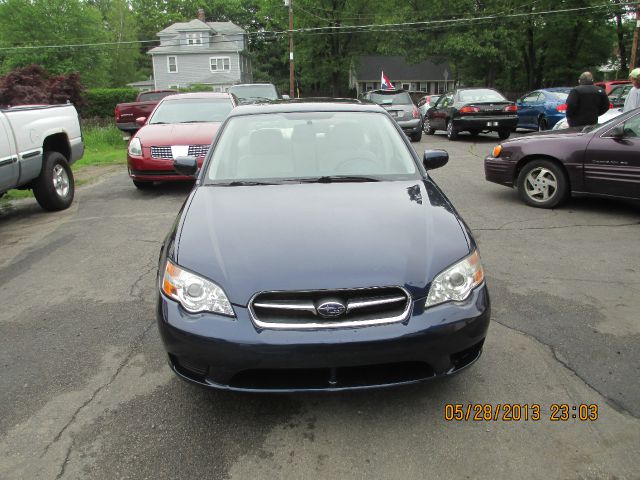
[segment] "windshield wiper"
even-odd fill
[[[274,185],[278,184],[274,182],[254,181],[232,181],[230,182],[217,182],[210,184],[216,186],[232,186],[230,187],[239,186],[246,186],[269,185]]]
[[[324,176],[309,178],[304,178],[294,180],[303,183],[321,183],[354,182],[377,182],[381,180],[372,177],[364,176],[337,175],[332,175],[330,176]]]

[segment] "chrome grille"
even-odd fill
[[[151,146],[151,158],[168,159],[173,159],[172,149],[171,146]],[[187,155],[191,156],[200,157],[206,155],[209,149],[209,145],[189,145]]]
[[[209,145],[190,145],[188,151],[188,155],[190,156],[194,156],[198,157],[206,155],[208,151],[209,147]]]
[[[263,292],[254,296],[250,302],[249,309],[252,320],[259,328],[282,329],[336,328],[383,324],[403,321],[408,317],[411,307],[411,298],[408,292],[400,287],[373,288],[336,290],[273,292]],[[331,310],[327,305],[336,305],[341,306],[335,312]]]
[[[170,146],[151,146],[151,158],[173,159],[172,151]]]

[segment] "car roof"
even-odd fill
[[[574,87],[570,87],[566,86],[568,87],[552,87],[539,89],[539,91],[546,91],[550,92],[561,91],[565,91],[570,90]]]
[[[271,86],[275,87],[276,86],[270,83],[249,83],[247,84],[236,84],[231,86],[230,89],[237,87],[241,87],[258,86]]]
[[[265,103],[246,105],[241,105],[235,108],[230,112],[229,117],[248,115],[274,113],[333,112],[366,112],[385,113],[384,109],[376,104],[362,102],[358,100],[346,101],[349,99],[340,99],[337,101],[332,101],[324,98],[322,102],[315,99],[309,99],[310,101],[303,99],[298,99],[294,101],[280,101],[269,103]]]
[[[223,98],[232,99],[231,94],[227,93],[217,92],[191,92],[187,93],[181,93],[168,96],[163,98],[162,101],[171,101],[188,98]]]

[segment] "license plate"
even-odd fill
[[[499,124],[500,123],[496,121],[494,122],[487,122],[486,125],[489,126],[498,126]]]

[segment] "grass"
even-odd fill
[[[83,157],[74,163],[72,167],[74,173],[80,171],[84,168],[91,166],[95,166],[119,164],[126,165],[126,154],[127,142],[123,140],[123,133],[115,127],[111,121],[108,122],[93,119],[95,120],[83,120],[82,130],[85,147],[85,151]],[[31,190],[10,190],[0,199],[0,203],[15,199],[31,197],[34,195]],[[85,182],[77,179],[76,186]]]

